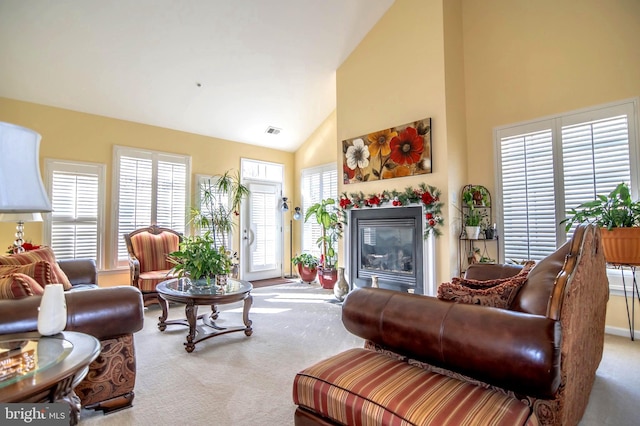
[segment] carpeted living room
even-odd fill
[[[583,213],[604,198],[635,218],[621,227],[640,228],[640,165],[640,57],[638,53],[640,2],[588,0],[274,0],[138,0],[134,2],[0,0],[0,248],[0,329],[0,339],[23,333],[0,346],[0,404],[57,401],[69,408],[70,424],[163,424],[277,425],[294,424],[569,425],[636,424],[634,408],[640,400],[636,309],[640,309],[635,259],[612,260],[606,250],[610,226]],[[199,256],[186,266],[198,243],[204,243],[207,255],[222,259],[222,274],[197,272]],[[69,337],[39,369],[28,362],[36,344],[64,338]],[[66,323],[59,334],[60,311],[46,307],[55,291],[65,301]],[[16,379],[16,362],[37,385]],[[315,278],[301,280],[307,260]]]

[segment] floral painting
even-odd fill
[[[371,133],[343,141],[343,179],[345,184],[371,181],[432,173],[431,136],[431,119],[427,118],[418,121]]]

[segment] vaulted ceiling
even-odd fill
[[[392,4],[392,0],[0,0],[0,96],[245,143],[294,151],[335,108],[335,71]],[[282,130],[277,136],[265,132],[269,126]]]

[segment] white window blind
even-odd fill
[[[328,165],[306,169],[302,171],[302,208],[303,218],[310,206],[327,198],[332,198],[338,203],[338,176],[336,167],[333,163]],[[305,222],[303,226],[301,250],[319,256],[321,252],[316,242],[321,236],[321,226],[312,218],[307,222]]]
[[[114,172],[116,207],[116,233],[113,240],[117,242],[116,266],[124,266],[127,260],[127,252],[123,235],[152,224],[169,228],[181,233],[185,232],[188,193],[190,170],[190,157],[122,147],[115,147],[115,174]]]
[[[102,232],[104,211],[104,165],[51,160],[47,160],[46,165],[47,180],[53,209],[52,213],[46,216],[45,223],[45,242],[52,247],[58,259],[90,258],[95,260],[98,268],[102,269],[103,257],[103,236]]]
[[[594,198],[599,194],[607,194],[621,182],[629,183],[635,195],[638,185],[637,136],[635,123],[637,115],[637,99],[561,115],[546,119],[502,128],[495,130],[499,156],[499,176],[498,183],[500,198],[504,255],[507,260],[541,259],[565,242],[568,236],[560,222],[566,217],[566,211]]]

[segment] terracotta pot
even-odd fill
[[[629,228],[614,228],[610,230],[601,227],[602,244],[606,261],[613,264],[640,265],[640,227],[633,227]]]
[[[300,263],[297,266],[298,273],[300,278],[303,282],[310,283],[314,281],[316,277],[317,273],[317,268],[315,267],[309,267],[305,266]]]
[[[324,268],[320,266],[318,268],[318,279],[321,285],[325,289],[333,289],[334,285],[338,279],[338,273],[337,269],[333,268]]]

